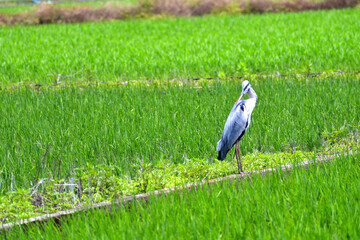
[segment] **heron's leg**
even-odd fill
[[[235,153],[237,161],[238,167],[238,171],[240,175],[243,172],[242,167],[241,159],[240,154],[240,141],[238,141],[235,146]]]

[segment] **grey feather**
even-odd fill
[[[240,101],[242,94],[231,110],[229,115],[226,121],[221,139],[218,141],[216,150],[219,151],[218,160],[224,160],[228,152],[237,142],[241,140],[244,135],[250,124],[252,111],[255,107],[257,100],[257,96],[255,92],[251,87],[248,81],[243,81],[243,92],[249,96],[249,99]]]
[[[222,155],[226,155],[229,150],[235,145],[237,141],[241,140],[242,137],[246,131],[249,125],[248,123],[250,114],[247,114],[246,109],[245,102],[241,100],[237,105],[233,107],[226,121],[222,137],[219,141],[217,147],[217,151],[222,152]],[[223,160],[222,158],[218,160]]]

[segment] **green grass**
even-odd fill
[[[4,5],[8,5],[8,7],[4,7],[0,8],[0,13],[18,13],[26,11],[35,11],[38,5],[30,5],[16,6],[9,4],[5,2],[1,2],[0,4]],[[79,2],[59,3],[55,5],[57,6],[64,7],[85,6],[95,7],[99,7],[108,3],[109,3],[108,1],[94,1],[90,2]],[[137,1],[133,0],[114,0],[110,2],[111,4],[122,4],[120,5],[127,6],[132,5]],[[31,1],[26,2],[31,4]]]
[[[257,239],[341,239],[345,238],[356,239],[360,238],[360,207],[359,203],[360,189],[360,155],[346,157],[340,157],[330,164],[312,166],[307,170],[297,168],[289,174],[278,173],[266,176],[254,176],[249,180],[232,183],[226,182],[209,187],[205,187],[197,191],[180,193],[171,193],[168,197],[151,198],[146,203],[140,202],[134,203],[129,207],[121,207],[109,213],[102,211],[92,211],[77,214],[71,219],[61,224],[61,228],[56,228],[52,222],[41,228],[35,226],[31,227],[24,233],[18,227],[7,233],[7,238],[26,239],[50,238],[55,239],[82,239],[86,238],[107,239],[236,239],[244,238]]]
[[[212,16],[201,18],[183,18],[160,20],[142,20],[95,23],[27,27],[21,26],[0,28],[0,83],[4,84],[24,82],[43,83],[51,82],[60,75],[74,75],[63,80],[69,81],[94,79],[100,81],[106,81],[136,79],[158,79],[218,76],[219,75],[243,75],[249,73],[266,73],[319,72],[331,70],[359,70],[360,36],[360,19],[359,8],[327,11],[307,12],[288,14],[272,14],[237,16]]]
[[[139,174],[134,166],[143,162],[155,169],[168,161],[169,177],[153,178],[161,181],[133,193],[156,189],[161,185],[170,186],[177,181],[196,181],[233,172],[235,166],[230,163],[209,165],[217,157],[215,149],[229,111],[241,92],[241,81],[227,80],[199,81],[196,89],[194,82],[175,84],[164,80],[170,78],[247,75],[259,97],[258,104],[252,116],[252,123],[241,144],[245,171],[281,164],[284,159],[260,153],[288,152],[293,150],[316,151],[324,148],[324,137],[330,137],[338,145],[342,137],[360,125],[360,96],[359,75],[347,74],[342,76],[331,74],[331,70],[359,70],[359,9],[288,14],[274,14],[182,19],[121,21],[116,22],[42,26],[38,27],[0,27],[0,160],[0,205],[12,208],[11,214],[28,204],[29,189],[42,178],[65,179],[80,170],[80,178],[92,175],[109,180],[114,188],[110,194],[128,194],[130,190],[118,183],[131,177],[138,181]],[[273,222],[283,223],[283,218],[277,212],[273,212],[278,218],[269,218],[266,226],[261,218],[243,220],[259,224],[260,230],[250,227],[240,230],[247,236],[260,238],[283,227],[283,236],[299,229],[299,237],[305,237],[314,217],[304,218],[301,226],[294,221],[302,215],[286,216],[294,224],[292,230],[283,224],[277,229],[269,229]],[[249,73],[276,73],[328,72],[316,78],[293,75],[287,78],[257,77]],[[101,81],[116,81],[129,79],[161,79],[149,85],[145,81],[130,82],[127,87],[115,83],[97,84]],[[186,234],[198,233],[210,238],[215,238],[215,230],[206,236],[204,225],[199,224]],[[49,85],[35,90],[27,83],[52,83],[59,80],[70,85]],[[164,227],[150,222],[146,227],[160,229]],[[187,224],[180,222],[181,228],[174,234],[184,235],[182,228]],[[20,211],[24,218],[35,212]],[[319,234],[326,229],[313,224]],[[205,192],[196,197],[215,199],[212,195],[205,197]],[[223,214],[222,226],[230,226]],[[224,227],[224,236],[234,228]],[[188,178],[190,170],[201,170]],[[68,198],[62,207],[71,207]],[[231,151],[226,159],[235,160]],[[173,179],[173,172],[178,172],[179,179]],[[261,208],[255,208],[254,212],[259,216]],[[318,225],[325,221],[320,214]],[[285,181],[273,180],[282,186]],[[256,188],[265,188],[260,181]],[[171,163],[185,163],[189,165],[175,165]],[[300,229],[305,229],[304,235],[300,235]],[[140,222],[141,218],[128,217]],[[100,166],[111,171],[105,173]],[[137,231],[130,228],[136,238]],[[100,196],[99,201],[109,198]],[[323,199],[331,200],[327,194]],[[12,90],[12,84],[19,86]],[[334,227],[332,221],[328,228]],[[215,217],[218,211],[212,211]]]
[[[13,6],[11,5],[7,7],[0,8],[0,13],[15,13],[27,11],[32,11],[34,8],[35,7],[31,5],[29,6]]]
[[[183,164],[177,164],[170,161],[161,161],[154,164],[141,162],[132,164],[135,172],[132,176],[126,175],[117,176],[115,167],[88,164],[87,166],[74,169],[67,177],[60,178],[56,176],[41,180],[42,183],[30,189],[16,189],[16,191],[8,192],[0,197],[0,218],[2,223],[6,223],[18,221],[21,219],[44,215],[45,214],[70,209],[75,207],[92,205],[93,203],[108,202],[121,199],[125,196],[151,192],[157,190],[223,177],[232,174],[238,173],[236,160],[220,162],[221,161],[210,162],[204,159],[193,159],[185,161]],[[287,153],[281,153],[265,154],[261,153],[251,154],[242,157],[242,164],[245,170],[250,172],[267,168],[274,167],[284,164],[291,164],[313,159],[319,155],[324,156],[330,154],[326,152],[312,152],[292,151]],[[355,139],[350,142],[348,137],[346,141],[347,146],[354,148],[359,147]],[[67,187],[58,187],[70,182],[75,183],[76,187],[71,188]],[[342,149],[337,152],[344,152],[344,147],[335,144]]]
[[[331,150],[343,149],[343,138],[360,126],[360,96],[359,75],[351,74],[344,75],[330,74],[331,70],[359,70],[359,9],[297,13],[159,20],[144,20],[32,27],[0,27],[0,160],[0,221],[42,213],[29,202],[30,188],[42,178],[49,177],[49,185],[43,185],[44,194],[53,205],[43,212],[74,207],[73,196],[52,196],[55,182],[76,175],[85,182],[94,177],[100,187],[89,185],[100,194],[94,201],[111,200],[134,190],[122,184],[132,178],[136,193],[224,175],[235,172],[234,156],[231,151],[226,159],[230,162],[211,164],[217,155],[215,148],[229,111],[241,92],[241,80],[199,81],[196,89],[194,82],[175,84],[164,80],[170,78],[247,75],[259,98],[252,117],[252,123],[241,144],[245,171],[273,166],[294,160],[295,155],[269,154],[264,153],[323,150],[325,144]],[[32,227],[27,236],[15,229],[9,237],[24,238],[39,238],[40,234],[48,238],[79,238],[99,236],[117,239],[120,233],[123,238],[189,238],[232,239],[240,237],[257,238],[359,238],[359,200],[359,156],[340,159],[333,164],[311,169],[308,173],[297,169],[290,177],[279,174],[239,184],[224,184],[189,195],[171,194],[169,198],[152,199],[150,206],[135,204],[129,211],[122,208],[110,218],[104,213],[79,214],[59,231],[48,225],[44,232]],[[328,72],[316,78],[293,75],[287,78],[257,77],[249,73],[276,73]],[[148,86],[147,81],[130,82],[127,87],[111,83],[98,85],[99,81],[116,81],[130,79],[161,79]],[[52,83],[58,80],[72,84],[66,85],[49,85],[35,90],[26,83]],[[139,170],[139,162],[152,171]],[[22,87],[11,88],[24,83]]]
[[[161,159],[170,160],[176,163],[195,158],[206,159],[210,161],[216,157],[215,145],[221,136],[226,117],[241,91],[240,81],[203,82],[203,88],[190,88],[191,84],[186,84],[182,87],[159,88],[152,85],[126,86],[122,87],[98,86],[58,88],[43,88],[38,91],[26,87],[16,90],[8,90],[0,91],[0,163],[2,167],[0,174],[2,193],[17,188],[31,187],[39,178],[58,175],[60,164],[60,177],[66,176],[73,167],[103,164],[116,167],[118,175],[132,173],[131,165],[142,159],[146,162],[155,163]],[[319,78],[283,79],[271,78],[250,80],[259,98],[252,117],[252,123],[241,144],[242,153],[283,151],[287,149],[313,150],[321,147],[323,142],[322,133],[346,126],[358,126],[360,121],[359,111],[360,101],[360,87],[355,75],[337,76]],[[234,157],[232,151],[227,159]]]
[[[102,1],[80,2],[75,2],[71,1],[67,4],[66,1],[62,3],[57,3],[56,6],[66,7],[81,6],[88,6],[97,7],[110,3],[120,4],[123,6],[127,6],[134,5],[140,1],[134,0],[113,0],[111,1]],[[6,6],[8,7],[4,7],[0,8],[0,13],[16,13],[26,11],[32,11],[37,8],[35,7],[38,5],[20,6],[16,6],[16,4],[10,2],[10,3],[6,2],[6,0],[0,1],[0,5]],[[311,2],[322,2],[325,0],[314,0]],[[280,0],[268,0],[268,2],[277,2]],[[294,0],[289,0],[289,2],[292,2],[296,0]],[[30,2],[32,1],[28,0],[27,3],[32,3]]]
[[[68,173],[65,177],[49,175],[46,179],[42,179],[37,186],[30,189],[17,188],[16,191],[8,192],[0,197],[0,218],[3,223],[14,222],[20,219],[38,216],[48,213],[70,209],[76,206],[86,206],[95,203],[118,200],[125,196],[149,192],[217,178],[238,173],[236,160],[222,162],[218,161],[212,162],[205,159],[192,158],[181,164],[174,163],[169,160],[163,160],[153,163],[139,161],[130,165],[134,171],[131,177],[127,174],[118,176],[116,167],[110,166],[88,164],[84,167],[77,168]],[[324,132],[324,142],[322,148],[311,152],[307,152],[291,149],[286,152],[268,153],[256,153],[248,154],[242,157],[242,166],[246,171],[251,172],[268,168],[275,168],[284,164],[294,164],[308,160],[312,160],[319,157],[326,157],[330,154],[347,152],[351,149],[359,149],[360,138],[358,134],[360,126],[344,128],[330,132]],[[71,182],[77,185],[72,189],[65,187],[58,187]]]

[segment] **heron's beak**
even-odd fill
[[[240,96],[236,102],[235,105],[238,104],[239,100],[240,102],[242,98],[244,94],[243,95],[243,91]]]
[[[242,92],[239,98],[240,101],[244,95],[244,93]]]
[[[244,94],[243,91],[240,96],[236,102],[235,105],[238,104],[239,100],[240,102]]]

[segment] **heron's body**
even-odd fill
[[[252,112],[256,105],[257,100],[257,96],[255,92],[251,87],[248,81],[243,81],[243,91],[241,95],[231,110],[225,124],[222,136],[217,145],[218,156],[218,160],[224,160],[229,150],[237,143],[241,140],[249,126],[251,121],[251,116]],[[244,94],[246,94],[250,97],[246,100],[241,99]]]

